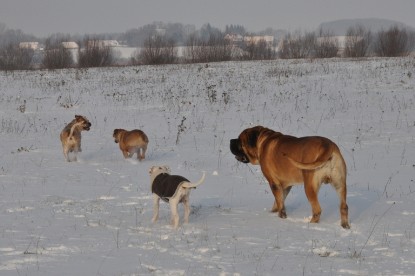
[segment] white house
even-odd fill
[[[61,44],[63,48],[68,49],[79,49],[79,45],[75,42],[62,42]]]
[[[224,38],[224,39],[229,41],[233,44],[235,44],[239,43],[243,41],[243,36],[238,34],[226,34]]]
[[[39,43],[37,42],[20,42],[19,44],[19,48],[22,49],[26,49],[37,50],[39,47]]]
[[[266,46],[272,46],[274,41],[274,37],[272,36],[244,36],[237,34],[226,34],[224,38],[225,40],[229,40],[233,45],[239,45],[241,44],[250,45],[254,44],[255,45],[263,41],[268,45]]]
[[[244,39],[245,44],[249,45],[250,43],[251,45],[253,44],[255,45],[263,41],[268,45],[266,46],[272,46],[274,41],[274,37],[272,36],[245,36]]]
[[[120,46],[117,40],[91,40],[87,42],[87,46],[90,47],[98,46],[99,48],[112,47],[116,47]]]

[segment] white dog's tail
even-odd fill
[[[185,183],[181,186],[184,188],[195,188],[204,182],[206,172],[203,172],[203,174],[201,178],[198,182],[194,183]]]

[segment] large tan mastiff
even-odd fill
[[[238,161],[245,163],[250,163],[256,165],[260,165],[262,171],[269,184],[275,199],[272,211],[279,213],[279,217],[283,218],[287,218],[284,201],[290,190],[293,185],[304,183],[305,193],[311,205],[312,211],[311,223],[316,223],[320,221],[321,209],[318,199],[318,195],[319,189],[322,183],[330,183],[335,189],[340,200],[340,206],[341,226],[347,229],[351,228],[348,221],[348,207],[346,201],[347,190],[346,183],[346,165],[337,145],[329,139],[317,136],[303,137],[295,137],[283,134],[261,126],[257,126],[243,130],[238,138],[230,140],[230,149]]]

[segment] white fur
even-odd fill
[[[188,223],[190,212],[190,205],[189,201],[190,189],[195,188],[203,182],[205,177],[205,172],[203,172],[202,178],[196,183],[185,182],[181,184],[173,197],[169,199],[170,208],[171,210],[171,220],[172,226],[176,229],[178,228],[179,224],[178,203],[182,202],[184,206],[184,223]],[[159,174],[164,173],[170,174],[172,172],[168,166],[154,166],[150,168],[149,174],[150,172],[151,184],[152,184],[154,180]],[[159,206],[160,198],[157,194],[153,194],[153,204],[154,212],[152,220],[153,224],[158,220],[159,216]]]

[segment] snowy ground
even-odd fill
[[[0,275],[414,275],[415,266],[415,59],[402,59],[285,61],[226,63],[75,70],[0,73],[1,150],[0,155]],[[320,224],[308,224],[311,210],[301,185],[293,188],[286,201],[288,219],[284,220],[269,212],[274,199],[258,167],[237,162],[229,150],[229,139],[235,138],[243,129],[258,124],[295,136],[316,135],[327,136],[339,145],[348,165],[348,201],[351,230],[341,229],[337,195],[329,185],[323,186],[319,195],[323,211]],[[170,214],[168,205],[162,204],[158,224],[151,224],[152,206],[148,169],[157,164],[170,165],[174,174],[180,174],[192,180],[199,180],[202,170],[208,173],[205,183],[192,192],[190,223],[174,230],[169,226]],[[151,139],[146,161],[125,160],[112,138],[113,128],[141,128]],[[88,117],[92,124],[91,130],[82,134],[82,152],[78,162],[67,163],[62,155],[59,133],[76,113]]]

